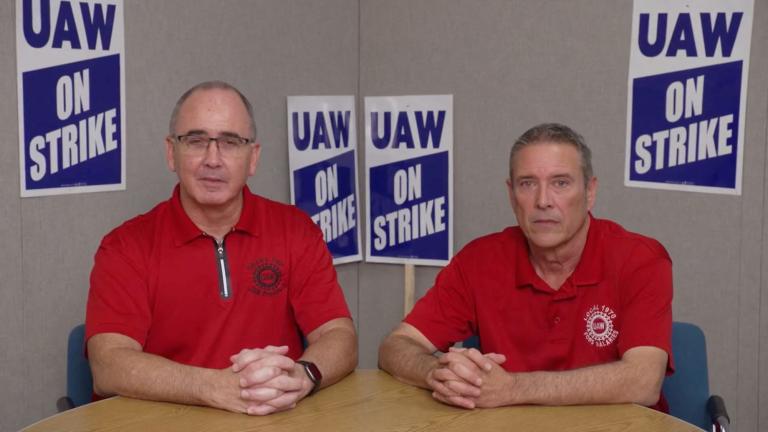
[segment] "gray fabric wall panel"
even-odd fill
[[[764,223],[765,217],[763,215],[762,230],[761,267],[760,274],[753,277],[759,277],[759,284],[761,292],[760,297],[760,304],[759,331],[757,341],[759,356],[758,384],[759,390],[757,401],[757,406],[764,406],[768,398],[768,283],[768,254],[765,253],[766,249],[764,245],[768,244],[768,226]],[[768,409],[758,410],[758,425],[764,428],[768,425]],[[768,214],[768,189],[764,190],[763,209],[762,215]],[[764,179],[768,177],[768,164],[766,164],[764,171]],[[763,146],[768,147],[768,133],[762,144]],[[764,40],[768,39],[764,30],[762,34]],[[766,119],[768,119],[768,107],[764,114]],[[768,101],[768,96],[763,99]],[[752,345],[756,342],[752,340]]]
[[[192,84],[209,79],[221,79],[237,85],[253,101],[259,137],[263,147],[261,163],[256,175],[249,183],[254,191],[274,199],[286,201],[290,198],[286,173],[288,168],[285,96],[299,94],[357,94],[357,2],[345,0],[316,4],[273,1],[250,2],[244,1],[227,2],[225,8],[219,1],[198,2],[192,7],[185,1],[174,0],[157,3],[140,2],[127,5],[126,27],[127,81],[129,90],[129,112],[148,110],[128,119],[129,131],[139,133],[140,137],[129,137],[129,141],[155,141],[160,146],[167,131],[167,119],[177,97]],[[153,175],[158,170],[147,168],[147,173]],[[137,169],[145,170],[136,160]]]
[[[26,366],[31,373],[25,374],[25,412],[35,415],[30,420],[50,414],[57,398],[65,393],[51,389],[63,389],[65,384],[65,360],[66,338],[71,328],[84,320],[85,304],[88,288],[88,279],[93,260],[93,255],[103,235],[121,221],[110,212],[129,205],[123,193],[99,193],[26,199],[21,201],[21,225],[23,260],[21,265],[22,285],[25,295],[24,313],[23,317],[26,360]]]
[[[743,401],[751,398],[737,414],[748,418],[749,430],[768,430],[768,411],[765,407],[768,402],[768,246],[768,227],[766,223],[768,212],[768,151],[768,62],[768,24],[768,3],[764,1],[756,1],[753,31],[747,118],[748,126],[747,133],[751,148],[757,149],[754,157],[759,160],[750,163],[754,168],[748,175],[750,184],[761,193],[752,195],[754,209],[749,212],[750,221],[748,235],[751,241],[757,241],[758,229],[762,232],[760,249],[747,258],[750,262],[757,261],[743,272],[740,288],[745,287],[749,290],[743,301],[749,303],[739,315],[750,313],[746,320],[740,320],[740,350],[746,352],[744,357],[747,368],[757,368],[756,379],[754,374],[745,373],[739,382],[747,382],[744,388],[739,388],[739,400]],[[753,408],[752,414],[745,410]],[[742,363],[737,366],[742,369]],[[755,419],[754,412],[758,413]]]
[[[358,267],[356,264],[344,264],[336,267],[337,276],[339,282],[342,287],[345,298],[351,313],[353,320],[357,328],[359,326],[360,318],[358,307],[358,280],[359,276]]]
[[[19,199],[15,42],[15,0],[0,0],[0,73],[7,78],[0,86],[5,103],[0,106],[0,222],[0,235],[7,241],[0,255],[0,362],[0,431],[14,430],[54,412],[56,398],[64,393],[64,341],[69,328],[83,320],[90,267],[98,241],[111,228],[168,197],[176,179],[165,167],[163,144],[170,109],[182,90],[205,79],[225,79],[237,85],[253,100],[263,148],[259,172],[248,182],[254,191],[282,202],[289,199],[285,96],[289,95],[357,94],[358,143],[364,147],[363,97],[410,94],[454,94],[454,146],[455,252],[475,237],[515,223],[504,186],[510,143],[529,126],[542,121],[560,121],[574,126],[593,145],[595,170],[600,181],[595,216],[615,219],[628,228],[660,239],[673,257],[675,276],[675,319],[701,324],[708,336],[711,388],[726,397],[735,426],[742,432],[768,429],[768,411],[759,409],[768,399],[768,226],[767,154],[768,79],[768,2],[755,1],[742,197],[624,188],[627,80],[632,2],[488,0],[336,0],[320,2],[289,2],[269,0],[126,2],[126,129],[127,191],[25,199]],[[339,266],[337,271],[360,335],[360,368],[376,368],[378,342],[403,316],[403,266],[359,263]],[[416,272],[418,297],[430,287],[439,268],[419,267]],[[362,190],[360,214],[364,215],[364,194]]]
[[[367,264],[361,264],[359,270],[358,304],[360,318],[357,324],[359,343],[359,368],[377,368],[378,345],[384,337],[403,317],[403,266],[384,264],[375,265]]]
[[[731,382],[726,382],[720,374],[736,365],[737,373],[736,388],[732,390],[736,405],[734,414],[738,420],[738,427],[747,430],[765,430],[768,426],[765,407],[766,397],[765,390],[768,385],[768,368],[760,366],[761,356],[765,356],[768,345],[768,332],[761,331],[761,325],[768,317],[768,308],[760,307],[768,295],[768,280],[762,274],[764,261],[767,253],[766,244],[757,234],[765,229],[766,213],[764,209],[764,198],[767,191],[765,169],[768,164],[766,125],[768,121],[765,110],[768,102],[768,59],[764,56],[768,49],[768,3],[756,0],[751,52],[745,140],[743,191],[740,204],[732,207],[725,203],[722,217],[710,216],[719,219],[720,224],[739,221],[740,237],[738,280],[734,287],[730,287],[729,292],[739,300],[736,312],[717,306],[699,314],[706,323],[708,329],[716,329],[723,324],[735,322],[737,329],[737,362],[721,361],[711,382],[719,388],[725,388]],[[717,286],[711,287],[713,294],[717,293]],[[735,217],[735,212],[740,212],[739,217]]]
[[[0,390],[0,431],[19,428],[23,423],[38,418],[29,414],[23,415],[27,374],[29,370],[27,364],[32,353],[28,351],[24,331],[24,304],[28,302],[22,284],[21,265],[22,261],[20,212],[19,185],[18,121],[16,102],[16,80],[9,78],[16,75],[14,9],[10,1],[2,1],[0,5],[0,67],[0,76],[7,78],[0,82],[0,94],[5,102],[0,105],[0,203],[0,237],[4,242],[4,247],[0,249]]]

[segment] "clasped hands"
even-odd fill
[[[251,415],[263,415],[294,408],[298,402],[311,391],[312,385],[299,365],[287,356],[288,348],[284,346],[268,346],[261,349],[245,349],[229,358],[233,363],[231,370],[238,379],[240,398],[245,404],[244,412]],[[482,353],[476,349],[450,348],[449,352],[439,357],[437,366],[426,375],[427,384],[433,389],[432,396],[443,403],[471,409],[478,407],[490,407],[502,405],[502,391],[506,385],[506,380],[510,376],[499,366],[506,361],[505,355],[494,353]]]
[[[232,364],[231,371],[235,373],[239,381],[239,398],[246,403],[244,411],[251,415],[264,415],[293,408],[297,402],[311,391],[312,385],[301,366],[286,355],[288,351],[288,346],[269,346],[259,349],[244,349],[239,353],[230,357]]]
[[[490,407],[502,405],[503,391],[506,386],[505,382],[510,376],[500,367],[506,360],[505,355],[494,353],[482,353],[476,349],[456,348],[451,348],[448,352],[439,357],[437,366],[428,373],[426,379],[428,385],[433,391],[431,396],[444,403],[470,409],[478,407]]]

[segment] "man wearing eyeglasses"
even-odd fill
[[[223,82],[206,82],[193,87],[180,98],[173,112],[165,145],[168,168],[180,179],[170,199],[113,230],[103,240],[96,254],[87,308],[86,335],[95,393],[100,396],[120,395],[144,399],[210,406],[260,416],[294,407],[299,400],[351,373],[357,362],[356,334],[322,234],[307,216],[296,208],[253,195],[246,185],[247,178],[255,173],[260,154],[251,104],[237,89]]]

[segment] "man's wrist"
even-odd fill
[[[299,360],[295,362],[300,368],[303,373],[310,384],[310,391],[306,394],[307,396],[311,395],[320,389],[321,384],[322,380],[322,374],[316,364],[312,362],[304,360]]]
[[[529,391],[530,391],[531,379],[532,378],[531,373],[521,372],[506,372],[505,398],[505,405],[518,405],[531,403]]]
[[[233,390],[229,387],[233,384],[239,388],[239,378],[228,368],[224,369],[200,369],[195,371],[189,378],[192,383],[192,393],[193,403],[223,409],[230,409],[225,402],[226,398],[225,394]]]
[[[426,373],[422,375],[425,386],[425,388],[432,389],[434,387],[432,383],[435,381],[434,374],[441,366],[437,358],[434,355],[430,354],[428,355],[424,355],[425,361],[421,363],[422,370],[426,370]]]

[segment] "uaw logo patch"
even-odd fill
[[[263,296],[273,296],[278,294],[284,289],[283,282],[284,275],[283,272],[283,264],[280,260],[274,259],[263,258],[248,264],[248,269],[252,274],[252,279],[253,285],[248,289],[252,293]]]
[[[616,341],[619,333],[614,326],[614,322],[616,318],[616,313],[610,307],[603,305],[593,305],[587,312],[584,317],[586,324],[584,335],[588,343],[597,347],[605,347],[610,345]]]

